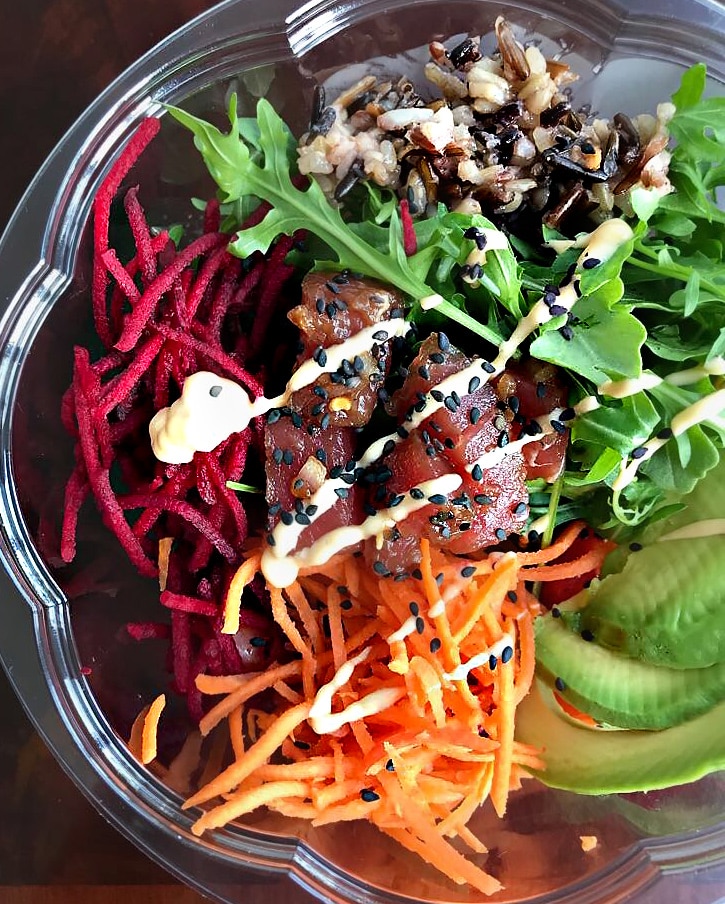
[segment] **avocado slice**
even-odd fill
[[[560,619],[547,615],[538,618],[535,625],[536,637],[537,674],[550,686],[556,686],[563,698],[598,721],[622,728],[657,730],[668,728],[700,715],[725,699],[725,662],[699,669],[674,669],[657,666],[624,656],[588,641],[568,628]]]
[[[519,741],[542,749],[547,770],[534,773],[544,783],[552,787],[590,795],[655,790],[696,781],[708,774],[725,768],[725,701],[692,720],[662,731],[600,731],[577,727],[560,715],[545,702],[544,696],[548,691],[537,683],[517,709],[516,736]]]
[[[562,618],[572,630],[578,633],[587,630],[593,634],[597,644],[646,663],[674,669],[698,669],[725,662],[725,535],[657,542],[629,556],[622,572],[607,577],[588,591],[581,609],[570,611],[563,606]]]
[[[563,620],[576,632],[591,631],[599,644],[644,662],[676,669],[699,669],[725,661],[725,534],[679,539],[666,539],[667,535],[702,521],[720,521],[725,515],[725,455],[722,461],[701,480],[692,492],[681,500],[686,508],[646,529],[639,538],[641,549],[622,560],[629,550],[620,548],[607,560],[608,575],[562,609]]]

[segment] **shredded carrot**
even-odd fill
[[[139,713],[133,723],[130,734],[128,744],[129,749],[133,756],[139,760],[142,760],[142,739],[144,726],[146,718],[150,709],[150,705],[146,705]]]
[[[250,584],[259,568],[261,555],[254,555],[244,561],[235,574],[230,584],[226,597],[224,609],[224,621],[221,633],[230,634],[235,634],[239,631],[241,598],[245,587]]]
[[[159,720],[166,704],[166,700],[165,695],[161,694],[152,702],[144,719],[141,737],[141,759],[142,763],[147,764],[151,763],[157,756],[157,736]]]
[[[243,708],[241,704],[232,710],[228,717],[228,723],[230,738],[235,759],[241,758],[245,751],[243,724]]]
[[[286,679],[300,672],[300,663],[295,661],[285,665],[271,668],[265,672],[256,675],[235,688],[229,695],[206,714],[199,723],[199,728],[203,736],[208,735],[213,728],[236,708],[262,691],[274,686],[277,681]],[[197,676],[197,685],[204,682],[199,681],[205,676]]]
[[[504,815],[509,797],[532,771],[544,768],[540,751],[514,740],[516,709],[531,687],[535,667],[533,622],[542,607],[527,588],[528,581],[563,578],[585,572],[588,566],[587,552],[572,562],[557,562],[579,535],[582,524],[569,525],[548,549],[532,552],[495,553],[470,563],[421,541],[420,579],[387,580],[375,574],[362,559],[343,552],[321,567],[303,569],[297,582],[284,590],[268,587],[272,613],[293,659],[252,675],[196,676],[196,688],[207,697],[219,696],[198,726],[203,737],[228,720],[227,730],[216,734],[201,783],[183,807],[209,806],[192,826],[195,833],[222,826],[262,806],[288,816],[309,820],[315,827],[364,818],[457,883],[465,883],[488,895],[499,890],[499,882],[451,844],[458,839],[474,857],[486,855],[486,844],[469,830],[467,823],[482,804]],[[225,605],[225,630],[237,624],[242,591],[258,572],[261,552],[256,547],[233,577]],[[155,737],[150,709],[137,718],[129,745],[136,752],[143,731]],[[233,761],[221,770],[231,745]],[[256,696],[269,692],[257,706]]]

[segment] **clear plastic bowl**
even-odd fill
[[[162,103],[182,104],[193,111],[221,114],[229,88],[236,89],[251,112],[255,93],[265,92],[296,131],[304,127],[314,82],[372,57],[401,54],[437,38],[489,32],[498,13],[557,50],[584,75],[575,95],[605,113],[646,111],[669,95],[683,66],[705,59],[717,81],[725,80],[725,8],[713,0],[629,1],[530,0],[521,3],[480,0],[314,0],[297,9],[291,0],[228,0],[181,29],[134,65],[93,104],[54,151],[23,199],[0,243],[0,296],[5,300],[0,330],[0,554],[5,569],[0,578],[0,653],[9,677],[39,731],[82,791],[115,826],[177,876],[218,901],[239,904],[245,900],[244,876],[269,877],[286,873],[321,899],[338,902],[479,901],[478,893],[454,886],[365,823],[312,829],[270,814],[257,813],[238,826],[197,839],[189,832],[194,815],[180,811],[180,798],[132,759],[123,740],[138,709],[164,686],[163,653],[155,644],[132,644],[122,625],[156,612],[155,588],[138,578],[89,506],[83,519],[77,565],[59,569],[56,534],[64,482],[71,469],[72,449],[59,420],[60,396],[70,380],[72,343],[91,338],[89,208],[95,189],[142,117],[162,114]],[[483,808],[472,825],[492,847],[487,864],[507,885],[497,902],[713,902],[725,888],[725,776],[714,775],[695,784],[659,794],[589,798],[548,790],[533,782],[513,798],[503,823]],[[178,222],[190,217],[189,197],[211,191],[200,161],[169,117],[164,117],[161,135],[134,173],[152,223]],[[582,853],[579,835],[597,835],[595,851]]]

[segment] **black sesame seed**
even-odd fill
[[[280,420],[281,414],[280,410],[272,408],[269,412],[266,419],[268,424],[273,424]]]
[[[327,363],[327,355],[324,349],[320,347],[316,352],[313,357],[316,362],[320,367],[324,367]]]
[[[512,646],[506,646],[503,650],[501,654],[501,662],[504,664],[508,663],[512,658],[514,652]]]
[[[321,414],[325,407],[325,402],[321,402],[314,405],[311,410],[311,414],[316,417]]]
[[[474,500],[477,504],[482,505],[490,505],[493,501],[491,497],[485,494],[474,494]]]
[[[275,448],[272,454],[273,459],[276,464],[281,464],[283,457],[283,451],[279,448]]]
[[[324,284],[328,290],[334,294],[338,294],[340,290],[338,286],[332,281],[329,281]]]
[[[415,623],[416,632],[419,634],[423,634],[425,630],[425,624],[424,620],[421,616],[417,616]]]
[[[328,428],[330,423],[330,413],[325,413],[322,417],[320,421],[320,427],[324,430]]]
[[[439,390],[433,389],[430,393],[433,399],[438,403],[443,402],[444,398],[444,394]]]
[[[591,257],[585,259],[582,264],[582,267],[587,270],[592,269],[598,266],[602,262],[596,258]]]
[[[445,358],[440,352],[434,352],[429,355],[429,359],[434,363],[439,365],[444,363]]]
[[[209,395],[214,398],[218,397],[223,391],[223,387],[217,384],[210,387],[209,391]]]
[[[320,448],[315,451],[315,456],[317,460],[324,464],[327,462],[327,454],[325,450]]]
[[[352,607],[352,601],[349,599],[344,599],[340,601],[340,608],[344,610],[350,610]]]
[[[495,373],[495,369],[494,365],[487,361],[482,359],[481,365],[482,369],[486,372],[490,374]]]
[[[556,677],[555,682],[555,686],[558,691],[562,692],[566,690],[566,684],[561,677]]]
[[[646,455],[648,450],[645,446],[639,446],[632,450],[631,457],[636,460],[643,458]]]
[[[471,529],[471,522],[460,522],[458,525],[458,530],[462,532],[464,532]]]
[[[516,603],[518,600],[518,596],[516,592],[516,591],[511,590],[507,592],[507,596],[510,601]]]
[[[325,306],[325,311],[330,319],[334,318],[337,314],[337,308],[334,303],[330,303]]]
[[[428,367],[423,365],[418,368],[418,374],[425,380],[430,380],[430,373]]]
[[[439,588],[442,584],[444,579],[444,575],[442,571],[435,576],[436,585],[437,584]]]
[[[543,431],[543,429],[537,420],[532,420],[526,425],[525,430],[528,435],[535,436],[541,434]]]
[[[417,602],[413,601],[409,603],[409,609],[412,615],[417,617],[419,614],[419,606]]]
[[[384,563],[378,560],[376,560],[373,565],[373,569],[375,573],[379,575],[384,576],[388,574],[388,570]]]
[[[270,533],[271,534],[267,534],[266,539],[267,544],[271,547],[273,547],[276,545],[276,541],[273,535]]]
[[[446,497],[441,494],[434,494],[428,497],[429,502],[435,505],[445,505],[447,501]]]
[[[330,470],[330,477],[333,479],[338,479],[342,475],[343,471],[343,467],[339,465],[334,465]]]
[[[561,610],[557,607],[552,607],[551,614],[553,618],[560,618],[561,616]]]
[[[365,365],[363,359],[358,355],[356,355],[353,360],[353,368],[356,373],[361,373],[364,369]]]
[[[433,445],[429,444],[425,448],[426,455],[429,457],[433,457],[436,453],[436,449]]]
[[[405,427],[401,426],[396,429],[397,435],[402,439],[406,439],[409,435],[409,431]]]
[[[565,341],[570,341],[573,339],[574,333],[572,329],[569,325],[565,325],[558,330],[559,333]]]
[[[348,306],[346,302],[339,298],[335,298],[334,303],[339,312],[343,312],[347,310]]]
[[[643,549],[643,545],[641,543],[637,542],[633,542],[629,544],[629,549],[633,552],[640,551]]]
[[[413,577],[417,580],[422,580],[422,573],[420,569],[418,568],[414,568],[411,573]]]
[[[559,421],[566,422],[571,420],[576,417],[576,413],[574,408],[568,407],[563,410],[559,416]]]
[[[541,399],[545,397],[547,393],[547,388],[544,382],[538,381],[536,387],[536,392],[537,398]]]
[[[360,797],[364,802],[371,803],[379,800],[380,798],[378,794],[370,788],[365,788],[360,791]]]
[[[524,501],[520,502],[514,507],[513,512],[516,515],[521,515],[526,513],[528,507]]]
[[[552,419],[550,422],[550,424],[555,433],[561,435],[565,434],[567,429],[565,425],[558,420]]]
[[[495,533],[496,538],[500,541],[504,541],[506,539],[507,535],[506,531],[502,528],[497,528]]]
[[[447,352],[450,347],[450,343],[449,339],[445,333],[441,332],[438,335],[438,345],[439,349],[443,352]]]
[[[518,413],[520,406],[520,401],[518,397],[513,394],[508,400],[508,405],[510,409],[514,414]]]
[[[416,487],[413,487],[409,492],[412,499],[421,500],[425,497],[423,491]]]
[[[669,427],[665,427],[657,433],[657,438],[663,440],[667,440],[673,437],[673,431]]]
[[[473,480],[478,481],[482,480],[483,474],[482,468],[479,464],[475,464],[472,469],[471,474]]]
[[[491,654],[489,658],[489,662],[488,663],[490,671],[494,671],[496,667],[498,662],[497,657],[493,654]]]
[[[551,316],[554,317],[561,316],[567,313],[568,309],[562,305],[554,304],[549,309]]]
[[[457,407],[461,405],[461,400],[459,395],[456,391],[452,391],[451,393],[451,397],[456,405]]]
[[[458,406],[453,398],[450,395],[444,398],[444,404],[447,409],[452,412],[456,411]]]
[[[581,631],[581,636],[584,641],[589,642],[594,642],[594,635],[589,629],[585,629]]]
[[[497,445],[499,448],[503,448],[508,445],[509,441],[509,436],[507,431],[502,431],[499,435],[497,441]]]
[[[437,653],[440,649],[442,645],[440,638],[436,637],[431,639],[429,646],[430,652],[433,654]]]
[[[573,287],[577,297],[581,297],[582,293],[581,290],[580,281],[581,280],[577,279],[573,281]]]
[[[282,457],[282,461],[287,465],[292,465],[294,461],[294,456],[291,450],[287,449],[288,450],[284,450]]]
[[[474,575],[476,571],[476,567],[471,565],[461,568],[461,574],[463,578],[468,578]]]
[[[349,494],[349,489],[345,487],[337,487],[334,491],[337,496],[342,499],[346,499]]]
[[[295,521],[301,525],[306,526],[311,524],[311,520],[304,512],[300,512],[295,515]]]
[[[281,521],[284,525],[288,526],[292,524],[294,520],[294,518],[291,512],[283,511],[280,516]]]
[[[280,512],[282,507],[280,503],[275,503],[270,506],[268,511],[270,515],[275,516]]]
[[[404,494],[399,494],[392,497],[389,502],[389,507],[395,507],[401,503],[404,499]]]
[[[388,759],[385,765],[385,767],[386,771],[390,772],[394,772],[395,771],[395,767],[394,763],[392,759]]]

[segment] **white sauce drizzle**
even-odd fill
[[[400,627],[387,638],[386,642],[390,644],[403,641],[407,637],[416,632],[416,624],[418,616],[410,615]]]
[[[485,266],[488,252],[499,250],[505,250],[510,249],[509,241],[506,235],[498,229],[481,228],[477,231],[480,237],[481,247],[475,247],[469,254],[464,265],[469,268],[479,267],[483,268]],[[479,281],[474,275],[467,274],[462,277],[467,282],[475,283]]]
[[[457,681],[466,680],[470,672],[474,669],[488,664],[492,656],[496,658],[497,664],[505,649],[509,648],[513,651],[514,642],[510,635],[504,634],[501,638],[485,650],[477,654],[466,662],[458,666],[451,673],[444,673],[443,677],[450,681]]]
[[[271,399],[261,395],[252,402],[244,389],[236,383],[205,371],[196,372],[185,380],[180,398],[169,407],[161,409],[152,419],[149,429],[154,455],[161,461],[174,464],[190,462],[197,451],[209,452],[234,433],[243,431],[251,420],[285,404],[292,393],[312,384],[324,373],[334,373],[345,361],[369,350],[379,332],[387,332],[388,339],[403,336],[411,329],[411,324],[402,318],[393,318],[361,329],[343,342],[324,349],[324,365],[311,358],[305,361],[291,376],[283,393]]]
[[[633,481],[641,464],[651,458],[672,437],[677,437],[692,427],[720,414],[725,410],[725,389],[720,389],[700,399],[677,414],[672,420],[670,426],[670,433],[664,436],[656,436],[649,439],[636,450],[637,454],[629,462],[623,461],[620,472],[613,483],[612,487],[615,492],[623,490]]]
[[[689,540],[716,536],[725,535],[725,519],[705,519],[690,524],[674,530],[658,538],[658,542],[686,539]]]
[[[376,515],[368,516],[361,524],[345,526],[331,530],[309,546],[292,553],[306,525],[277,523],[272,534],[276,545],[267,548],[261,557],[261,568],[264,576],[275,587],[289,586],[296,578],[300,568],[318,566],[326,562],[342,549],[354,545],[387,529],[419,509],[431,504],[428,497],[438,494],[446,496],[460,487],[462,480],[459,474],[451,473],[419,483],[418,488],[424,496],[420,499],[415,499],[408,493],[399,505],[380,510]],[[332,506],[337,498],[334,492],[335,488],[346,485],[339,480],[329,479],[308,501],[318,506],[318,515]]]
[[[405,688],[381,688],[352,703],[340,712],[332,714],[332,703],[334,695],[340,691],[351,678],[355,668],[369,657],[372,648],[366,647],[356,656],[343,663],[330,681],[319,689],[311,706],[308,718],[309,723],[317,734],[327,734],[337,731],[344,725],[380,712],[390,707],[406,693]]]

